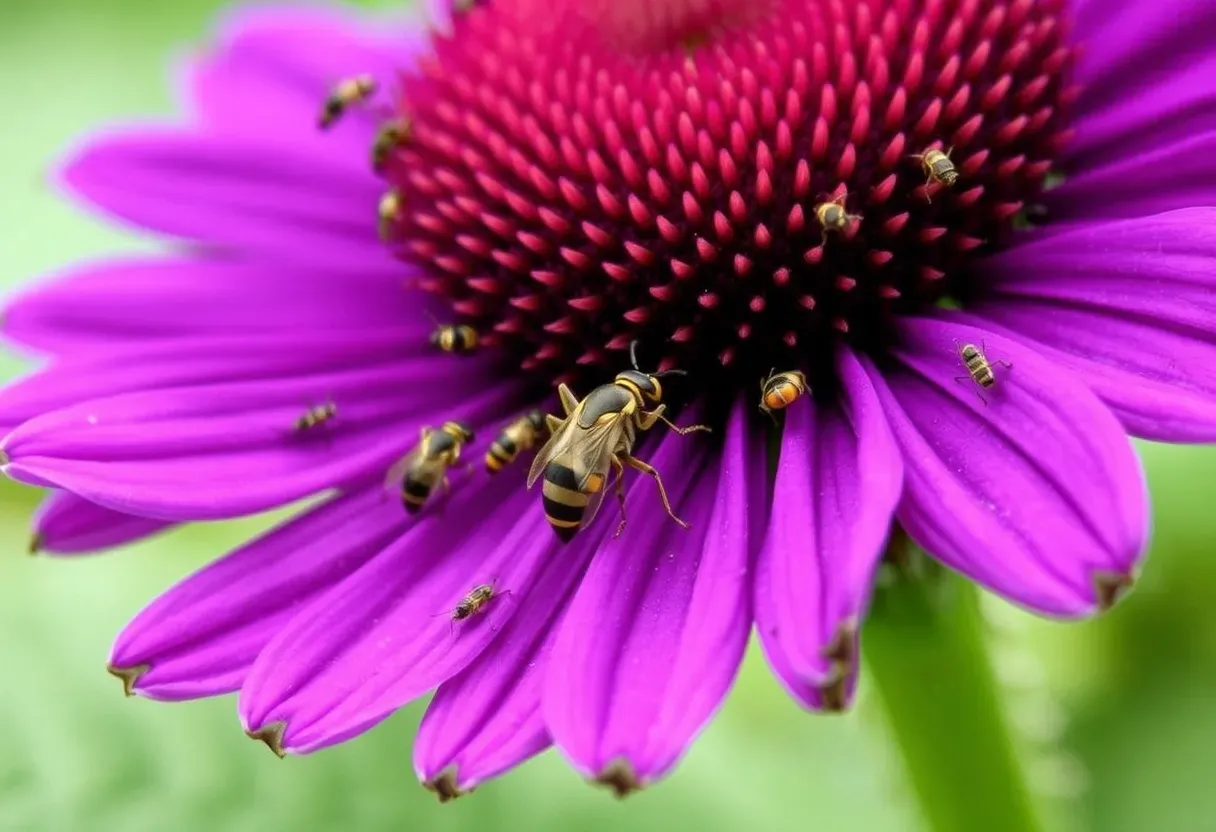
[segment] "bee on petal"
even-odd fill
[[[420,511],[437,484],[447,489],[451,487],[447,474],[448,470],[459,462],[463,446],[474,441],[474,432],[461,422],[451,421],[444,423],[438,431],[428,426],[421,429],[419,444],[390,469],[386,477],[386,483],[400,482],[401,495],[406,510],[412,514]]]
[[[491,445],[485,456],[485,463],[487,471],[492,474],[497,472],[514,461],[520,453],[530,450],[547,435],[548,429],[545,416],[540,410],[533,410],[506,426]]]
[[[336,417],[338,410],[336,403],[331,400],[322,404],[310,408],[294,422],[294,429],[299,432],[309,431],[329,422]]]
[[[341,81],[337,84],[325,100],[318,118],[318,127],[326,131],[339,121],[351,106],[367,101],[376,92],[377,84],[374,78],[369,75],[358,75]]]
[[[610,470],[616,473],[616,495],[622,519],[616,533],[620,535],[625,526],[624,465],[629,466],[654,478],[665,510],[674,521],[686,529],[689,525],[674,513],[657,469],[631,455],[639,431],[648,430],[660,421],[682,434],[710,429],[704,425],[677,427],[664,417],[663,393],[660,378],[670,375],[684,375],[683,371],[671,370],[651,374],[638,370],[634,342],[631,346],[632,369],[618,374],[613,382],[596,388],[580,401],[565,384],[559,385],[558,392],[566,418],[546,416],[551,436],[534,459],[527,481],[529,489],[543,475],[543,504],[547,519],[561,540],[568,541],[593,520],[603,499],[607,476]]]
[[[969,375],[955,377],[956,382],[970,380],[982,389],[990,389],[995,385],[996,379],[992,363],[995,363],[1011,369],[1012,365],[1009,361],[1000,360],[991,363],[986,355],[986,348],[982,342],[981,347],[977,347],[973,344],[966,344],[960,345],[956,342],[957,351],[967,370]],[[977,389],[977,394],[986,406],[987,402]]]

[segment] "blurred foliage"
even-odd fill
[[[3,481],[0,491],[0,630],[0,660],[7,678],[0,690],[0,830],[232,830],[417,829],[666,830],[680,824],[702,830],[813,828],[902,832],[918,826],[890,747],[863,690],[858,713],[840,719],[804,715],[777,688],[754,649],[723,712],[669,782],[622,803],[582,783],[553,752],[452,805],[440,806],[413,781],[409,743],[421,709],[413,706],[361,739],[315,756],[279,761],[241,735],[231,699],[176,705],[122,699],[118,683],[103,671],[110,639],[126,620],[161,589],[266,524],[259,519],[180,530],[117,555],[59,561],[24,557],[28,517],[38,495]],[[1060,826],[1115,832],[1199,832],[1216,828],[1216,794],[1207,781],[1216,751],[1216,593],[1216,518],[1206,486],[1216,475],[1216,454],[1207,449],[1145,447],[1157,518],[1154,551],[1138,592],[1103,620],[1072,627],[1042,622],[990,602],[996,661],[1037,787],[1065,808]],[[0,151],[0,288],[70,261],[140,244],[81,215],[46,188],[46,169],[73,137],[115,118],[171,112],[170,62],[203,37],[217,0],[0,0]],[[0,379],[19,372],[18,359],[0,356]]]

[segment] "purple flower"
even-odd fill
[[[293,6],[246,12],[225,25],[218,47],[190,67],[188,124],[125,129],[92,139],[63,166],[60,180],[79,200],[179,244],[160,256],[85,264],[10,301],[3,334],[48,358],[44,367],[0,393],[0,461],[9,477],[58,490],[36,522],[36,545],[56,553],[112,547],[177,523],[241,516],[315,496],[313,507],[177,585],[139,614],[117,639],[110,665],[132,693],[171,701],[237,691],[244,727],[278,752],[308,753],[360,734],[412,699],[437,688],[414,749],[417,775],[444,798],[470,788],[556,743],[579,771],[624,793],[665,775],[719,706],[735,675],[754,619],[771,665],[792,696],[811,710],[845,708],[856,683],[858,630],[893,522],[940,561],[1020,606],[1067,619],[1108,608],[1133,579],[1149,533],[1144,483],[1127,435],[1192,443],[1216,439],[1216,207],[1216,79],[1216,7],[1208,0],[1023,0],[941,3],[782,0],[660,4],[496,0],[441,11],[435,35]],[[680,437],[660,424],[638,436],[637,457],[656,468],[687,531],[668,518],[651,477],[627,473],[627,528],[617,538],[614,500],[566,545],[548,527],[538,491],[524,489],[527,454],[493,477],[479,463],[501,428],[534,407],[556,411],[555,381],[584,396],[628,367],[635,340],[643,369],[686,369],[688,377],[664,377],[663,400],[715,432]],[[414,517],[381,484],[394,460],[449,419],[474,427],[474,474],[452,470],[450,495],[438,487]],[[771,369],[804,371],[811,389],[780,413],[780,456],[772,475],[759,388]],[[365,72],[380,80],[380,93],[325,132],[315,128],[319,105],[339,79]],[[473,326],[483,344],[468,357],[431,347],[432,317]],[[496,593],[478,614],[453,622],[450,611],[478,584]],[[399,128],[378,176],[368,159],[378,126]],[[296,429],[302,412],[329,401],[337,413],[317,428]]]

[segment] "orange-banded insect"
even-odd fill
[[[958,172],[950,157],[952,149],[945,152],[937,149],[931,149],[912,156],[920,161],[922,169],[926,176],[925,188],[935,182],[944,187],[950,188],[958,181]],[[931,202],[931,199],[926,191],[926,199]]]
[[[682,434],[710,429],[704,425],[677,427],[664,417],[663,391],[660,380],[664,376],[685,374],[679,370],[649,373],[638,370],[634,342],[630,351],[633,369],[618,374],[612,383],[599,386],[580,401],[565,384],[559,385],[558,392],[566,419],[546,415],[551,436],[538,453],[530,469],[527,481],[529,489],[543,475],[543,504],[546,517],[560,539],[565,543],[594,519],[604,496],[607,475],[611,469],[616,473],[616,494],[622,519],[616,534],[620,534],[625,526],[624,466],[628,465],[654,478],[665,510],[674,521],[685,528],[689,526],[674,513],[658,470],[631,455],[638,431],[648,430],[660,421]]]
[[[379,173],[383,172],[390,156],[397,148],[408,143],[412,135],[412,123],[407,117],[391,119],[380,126],[374,139],[371,151],[371,161],[374,172]]]
[[[795,370],[778,373],[771,371],[769,377],[761,383],[762,396],[759,409],[775,421],[774,411],[781,410],[786,408],[807,392],[808,388],[806,377],[801,371]]]
[[[447,470],[459,462],[463,446],[474,441],[474,432],[461,422],[447,421],[437,431],[429,426],[421,428],[419,444],[390,469],[386,477],[386,484],[400,480],[402,500],[408,513],[417,513],[423,506],[436,485],[441,485],[446,489],[450,487]]]
[[[324,101],[318,120],[318,127],[323,130],[329,129],[343,116],[352,105],[366,101],[376,92],[377,84],[371,75],[359,75],[339,81]]]
[[[852,223],[861,220],[861,216],[848,213],[845,207],[848,195],[846,191],[830,201],[822,202],[816,205],[814,210],[817,219],[822,227],[822,243],[826,243],[828,232],[842,233],[847,232]]]
[[[294,422],[294,429],[301,432],[310,430],[328,422],[337,416],[338,409],[336,403],[331,400],[319,405],[310,408]]]
[[[955,378],[956,382],[970,380],[974,382],[979,388],[988,389],[994,386],[996,379],[992,364],[996,363],[1009,368],[1013,367],[1010,362],[998,359],[994,362],[990,362],[986,355],[986,347],[981,341],[981,348],[969,343],[961,345],[955,342],[956,349],[968,372],[967,376],[959,376]],[[987,402],[977,389],[977,394],[986,406]]]
[[[488,472],[492,474],[497,472],[514,461],[520,453],[532,449],[548,431],[545,415],[540,410],[533,410],[506,426],[491,445],[485,456],[485,465]]]
[[[400,193],[393,188],[383,194],[378,204],[378,230],[381,240],[386,242],[390,240],[392,236],[393,227],[400,217],[403,201]]]
[[[473,327],[463,324],[437,324],[436,329],[431,333],[430,344],[445,352],[455,354],[469,354],[477,348],[479,341],[479,335]]]

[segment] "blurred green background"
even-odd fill
[[[421,708],[411,707],[363,738],[311,757],[279,760],[241,734],[231,699],[169,706],[121,696],[120,685],[103,671],[112,634],[158,591],[268,523],[261,519],[187,529],[111,556],[60,561],[25,556],[28,518],[39,495],[3,481],[0,495],[0,830],[256,830],[395,829],[667,830],[682,824],[707,832],[744,829],[916,830],[922,826],[873,700],[863,686],[858,708],[847,717],[817,717],[801,713],[770,679],[755,649],[722,713],[669,781],[622,803],[580,781],[553,752],[456,803],[441,806],[413,780],[409,746]],[[1216,829],[1216,608],[1216,519],[1208,489],[1216,474],[1216,454],[1207,449],[1144,447],[1156,512],[1155,546],[1138,591],[1104,620],[1073,626],[1037,621],[991,601],[993,652],[1034,787],[1050,804],[1053,828],[1064,830],[1204,832]],[[111,119],[171,113],[168,62],[204,37],[219,0],[0,0],[0,286],[4,289],[70,260],[138,245],[60,202],[46,189],[46,170],[71,137]],[[16,358],[0,356],[0,380],[21,370]]]

